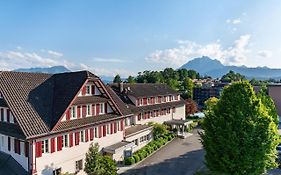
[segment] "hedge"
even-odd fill
[[[152,141],[142,148],[136,152],[135,153],[134,152],[132,157],[128,157],[124,159],[125,166],[126,165],[131,165],[138,162],[142,160],[159,148],[167,143],[167,142],[172,140],[175,136],[174,134],[170,133],[163,135],[160,137]]]

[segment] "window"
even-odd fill
[[[98,128],[96,126],[94,129],[94,137],[97,138],[98,138]]]
[[[42,144],[42,153],[48,153],[49,151],[49,140],[47,139],[45,140],[43,140],[41,146]]]
[[[80,140],[81,142],[85,142],[85,137],[83,136],[85,136],[84,132],[86,131],[82,130],[84,131],[80,131]]]
[[[76,113],[76,107],[71,107],[71,116],[72,118],[76,118],[77,114]]]
[[[110,124],[107,124],[106,130],[107,128],[107,134],[110,134]]]
[[[117,122],[117,131],[120,131],[120,122]]]
[[[83,169],[82,159],[75,162],[75,168],[76,172],[78,172]]]
[[[62,135],[62,147],[68,147],[68,135],[64,135],[63,137]]]
[[[86,95],[90,95],[91,93],[91,87],[92,86],[88,85],[86,87]]]
[[[151,104],[150,103],[151,98],[149,96],[147,99],[147,104]]]
[[[88,109],[86,109],[88,117],[90,114],[91,116],[91,105],[88,104],[86,107]]]
[[[56,168],[58,169],[53,170],[53,175],[61,175],[61,168]]]
[[[103,114],[104,112],[104,103],[100,103],[100,114]]]
[[[134,142],[137,147],[138,144],[138,139],[135,139]]]

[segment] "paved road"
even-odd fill
[[[132,169],[122,174],[125,175],[192,175],[205,164],[203,163],[204,159],[204,152],[201,144],[199,140],[200,137],[197,133],[197,129],[193,130],[193,135],[185,139],[181,139],[177,138],[170,143],[142,162]]]

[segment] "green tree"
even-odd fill
[[[273,104],[265,104],[265,102],[272,101],[269,97],[261,93],[257,96],[255,93],[252,86],[247,82],[237,82],[224,89],[220,99],[215,103],[212,104],[206,112],[206,116],[203,123],[204,133],[201,134],[202,142],[204,148],[206,152],[205,158],[207,167],[212,171],[233,175],[259,175],[263,173],[268,169],[276,167],[275,159],[277,158],[276,153],[276,148],[280,140],[278,133],[276,121],[278,121],[276,110]]]
[[[121,78],[119,74],[117,74],[114,78],[113,82],[116,83],[121,83],[122,82]]]
[[[130,75],[127,79],[127,82],[131,84],[134,83],[135,83],[135,81],[134,77]]]
[[[100,163],[101,163],[101,175],[117,175],[117,170],[116,163],[108,156],[102,156]]]
[[[186,77],[182,83],[183,89],[184,87],[185,94],[187,98],[191,98],[192,100],[193,96],[193,92],[194,84],[191,79],[187,77],[187,79]]]
[[[157,123],[149,122],[148,125],[153,126],[153,135],[155,139],[159,138],[160,136],[168,133],[168,129],[167,125]]]
[[[99,152],[99,146],[96,142],[93,146],[93,144],[91,144],[89,149],[87,153],[86,152],[85,166],[84,171],[89,175],[101,175],[102,171],[101,166],[101,161],[102,157]]]
[[[238,73],[233,72],[235,71],[230,70],[228,73],[222,76],[221,81],[226,82],[235,82],[239,81],[246,80],[245,76]]]

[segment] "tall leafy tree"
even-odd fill
[[[121,78],[119,74],[117,74],[114,78],[113,82],[116,83],[121,83],[122,82]]]
[[[186,94],[186,96],[187,98],[191,98],[192,100],[193,96],[193,92],[194,84],[191,79],[187,77],[187,79],[186,77],[182,83],[182,85]]]
[[[235,71],[230,70],[228,73],[222,76],[221,81],[226,82],[235,82],[239,81],[246,80],[245,76],[238,73],[233,72]]]
[[[84,171],[89,175],[100,175],[102,173],[101,164],[101,162],[100,164],[102,158],[99,152],[99,146],[96,142],[96,144],[91,144],[87,153],[86,152],[85,166]]]
[[[135,83],[135,81],[134,77],[130,75],[129,77],[128,75],[127,82],[131,84],[134,83]]]
[[[203,124],[204,133],[201,134],[203,147],[206,151],[205,159],[207,167],[212,171],[233,175],[259,175],[265,172],[266,170],[278,166],[275,162],[276,157],[276,148],[280,140],[277,128],[278,119],[275,107],[271,99],[264,92],[256,95],[251,85],[247,82],[237,82],[224,89],[220,99],[207,108],[206,115]]]
[[[185,105],[185,109],[186,115],[190,115],[195,113],[199,110],[198,109],[196,102],[191,99],[187,99]]]
[[[101,167],[101,175],[117,175],[117,170],[116,163],[112,160],[113,159],[107,156],[102,156],[101,162],[100,162],[102,166]]]

